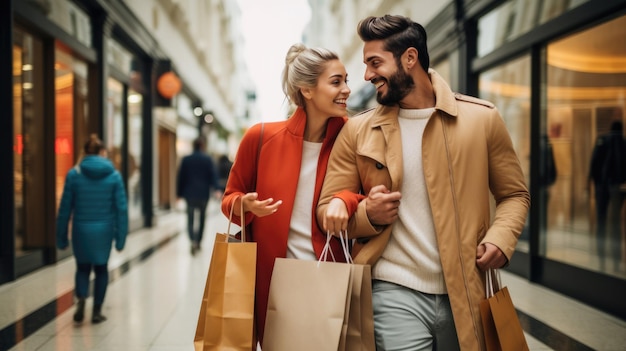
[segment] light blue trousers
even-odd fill
[[[376,343],[378,351],[451,351],[460,350],[448,295],[436,295],[423,293],[395,284],[378,280],[373,280],[373,306]]]

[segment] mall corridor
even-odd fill
[[[185,222],[182,212],[173,212],[158,217],[158,225],[129,234],[126,248],[120,253],[114,251],[109,266],[111,280],[104,305],[104,313],[109,320],[95,326],[89,322],[90,313],[80,326],[73,322],[73,292],[75,264],[71,257],[55,265],[46,267],[0,287],[0,351],[7,350],[50,351],[54,350],[73,351],[97,350],[152,351],[192,351],[195,328],[211,252],[213,233],[226,231],[228,220],[219,212],[218,201],[212,200],[209,207],[208,224],[201,252],[192,257],[190,247],[185,231]],[[599,350],[610,351],[626,350],[626,321],[611,316],[511,274],[503,272],[504,283],[508,286],[517,309],[531,350]],[[86,311],[91,312],[91,299],[88,299]]]

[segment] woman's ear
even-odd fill
[[[310,88],[300,88],[300,91],[303,96],[306,100],[310,100],[312,97],[312,92]]]

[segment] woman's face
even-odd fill
[[[303,89],[303,94],[306,101],[306,108],[307,114],[324,117],[346,116],[346,103],[351,91],[347,84],[347,73],[343,64],[338,60],[332,60],[327,63],[325,69],[319,77],[315,87]]]

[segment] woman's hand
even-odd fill
[[[329,232],[334,235],[340,233],[340,231],[346,231],[347,229],[349,217],[346,205],[341,198],[332,198],[327,207],[324,215],[322,224],[325,231]]]
[[[262,217],[273,214],[277,211],[279,206],[282,204],[282,199],[275,202],[273,198],[269,198],[264,200],[258,200],[258,193],[254,192],[250,192],[252,193],[247,193],[243,196],[242,196],[240,201],[243,201],[244,212],[251,212],[258,217]],[[236,214],[239,209],[239,205],[235,209]]]

